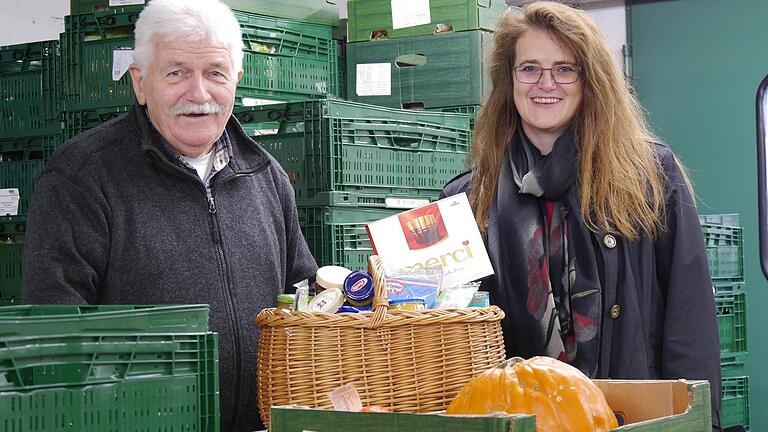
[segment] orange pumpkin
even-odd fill
[[[513,358],[473,378],[460,390],[447,409],[447,414],[488,414],[496,412],[536,414],[537,432],[596,432],[609,431],[618,427],[616,417],[608,405],[601,390],[579,370],[565,363],[549,357],[534,357],[527,360]]]

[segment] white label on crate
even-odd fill
[[[389,198],[385,198],[385,203],[386,207],[395,208],[410,209],[419,207],[424,206],[431,202],[427,199],[419,199],[397,198]]]
[[[286,101],[280,100],[263,99],[243,97],[242,102],[243,106],[249,107],[265,105],[286,103]]]
[[[335,389],[327,394],[332,403],[333,406],[336,411],[348,411],[357,412],[362,409],[362,404],[359,396],[353,384],[350,382]]]
[[[112,77],[113,81],[119,81],[128,69],[133,61],[133,49],[129,48],[121,48],[123,47],[113,49],[112,69]]]
[[[109,6],[121,6],[136,5],[140,5],[145,4],[145,0],[109,0]]]
[[[18,208],[20,196],[19,195],[19,188],[11,188],[9,189],[0,189],[0,216],[14,216],[18,215]]]
[[[391,69],[392,67],[390,63],[371,63],[367,64],[356,64],[356,94],[359,96],[374,96],[391,95]]]
[[[246,129],[244,128],[250,137],[251,136],[273,135],[275,135],[278,133],[278,129],[272,128],[274,129]]]
[[[417,26],[431,23],[430,8],[429,0],[391,0],[392,24],[392,29],[397,29]]]

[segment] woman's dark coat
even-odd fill
[[[719,427],[719,411],[721,392],[720,352],[713,287],[710,277],[704,240],[694,203],[673,153],[666,146],[655,144],[655,151],[660,159],[666,179],[666,229],[654,240],[645,235],[635,242],[618,235],[594,231],[592,239],[597,255],[603,298],[603,312],[598,373],[597,378],[626,379],[708,379],[711,385],[714,426]],[[503,323],[507,356],[528,357],[544,353],[520,352],[513,337],[513,318],[507,317]],[[467,191],[471,183],[471,173],[463,173],[445,186],[443,197]],[[492,294],[500,288],[492,275],[481,286]],[[509,305],[499,305],[502,309],[509,310]]]

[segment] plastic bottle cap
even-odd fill
[[[344,267],[336,266],[324,266],[319,268],[318,269],[316,275],[316,283],[320,285],[325,289],[329,289],[334,288],[343,289],[343,284],[346,276],[352,272],[351,270]]]
[[[318,312],[335,313],[343,305],[345,298],[343,292],[337,288],[333,288],[322,291],[314,297],[309,304],[309,312]]]

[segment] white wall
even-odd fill
[[[582,9],[586,11],[595,21],[605,35],[613,52],[619,66],[623,69],[623,54],[622,49],[626,42],[626,17],[625,0],[555,0],[563,3],[576,4]],[[507,0],[508,4],[519,6],[535,2],[535,0]]]
[[[619,65],[623,68],[623,57],[622,48],[626,43],[626,9],[624,0],[608,0],[606,1],[599,1],[582,4],[581,6],[595,21],[605,35]]]
[[[0,0],[0,46],[18,44],[44,40],[59,39],[59,33],[64,32],[64,16],[68,14],[70,6],[69,0]]]

